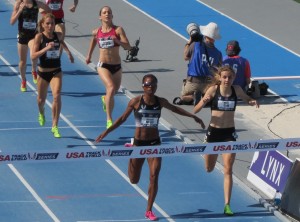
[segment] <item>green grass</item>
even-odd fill
[[[296,2],[300,3],[300,0],[293,0]]]

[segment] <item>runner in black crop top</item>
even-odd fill
[[[43,68],[57,68],[61,67],[60,54],[60,42],[56,33],[57,32],[53,32],[53,38],[51,39],[47,38],[42,32],[42,42],[41,42],[39,50],[41,50],[47,46],[49,42],[54,42],[54,48],[50,50],[49,49],[46,53],[39,57],[40,65]]]
[[[40,126],[44,126],[45,122],[45,106],[49,85],[51,89],[53,98],[52,103],[52,126],[51,131],[56,139],[61,137],[58,129],[58,125],[61,108],[62,101],[61,97],[62,81],[62,76],[63,74],[61,69],[60,54],[60,50],[61,46],[64,49],[72,63],[75,61],[71,53],[63,39],[62,33],[54,31],[55,27],[55,18],[53,14],[47,12],[41,19],[39,23],[39,29],[41,33],[38,33],[35,37],[34,45],[31,57],[34,59],[40,58],[40,64],[38,68],[38,73],[39,77],[37,83],[38,96],[37,100],[39,112],[38,119]]]
[[[191,117],[204,128],[206,128],[201,119],[179,107],[169,103],[166,99],[155,95],[157,88],[157,78],[152,74],[146,74],[143,79],[143,86],[144,94],[131,99],[129,102],[125,111],[113,124],[96,138],[95,142],[99,142],[112,131],[124,123],[132,112],[134,113],[136,123],[133,146],[160,146],[160,138],[158,125],[161,114],[161,109],[165,108],[172,112],[176,113],[183,116]],[[151,220],[157,220],[157,218],[152,211],[152,207],[154,203],[158,190],[158,184],[162,158],[160,157],[153,157],[147,156],[147,162],[149,167],[151,182],[149,182],[148,191],[148,201],[146,209],[145,217]],[[128,165],[128,175],[131,183],[136,184],[139,182],[146,155],[145,157],[131,158]]]
[[[30,8],[24,7],[22,11],[22,12],[18,18],[18,29],[19,33],[18,34],[21,38],[26,36],[30,36],[33,39],[37,31],[37,26],[39,9],[36,1],[34,0],[32,0],[32,5],[34,5]]]
[[[141,97],[139,107],[134,112],[136,127],[153,127],[157,128],[158,127],[159,119],[161,115],[161,106],[157,96],[155,96],[155,100],[156,100],[155,104],[151,105],[147,105],[144,100],[142,95]]]
[[[232,93],[231,96],[227,97],[222,96],[220,92],[220,85],[218,85],[215,95],[212,100],[211,103],[211,110],[226,111],[235,111],[237,102],[237,98],[235,90],[233,86],[231,86]]]
[[[37,32],[38,18],[39,9],[43,9],[46,12],[51,12],[51,10],[46,4],[41,1],[33,0],[16,0],[14,6],[11,16],[10,20],[10,24],[13,25],[18,21],[18,41],[17,47],[18,45],[19,63],[19,70],[22,80],[20,89],[23,93],[27,91],[26,80],[26,72],[27,60],[28,48],[32,53],[32,49],[34,44],[34,38]],[[37,82],[37,75],[36,71],[37,67],[37,59],[31,59],[31,65],[32,63],[31,70],[34,84],[38,83]]]
[[[247,95],[239,85],[232,85],[235,78],[235,71],[229,66],[221,66],[214,75],[213,83],[215,83],[207,89],[201,100],[194,108],[194,113],[199,112],[209,102],[211,102],[211,116],[209,125],[205,137],[205,142],[221,142],[236,141],[237,135],[235,131],[235,123],[234,119],[237,102],[237,97],[241,98],[245,102],[249,105],[259,107],[258,102]],[[234,215],[230,207],[230,203],[233,185],[233,166],[236,155],[235,153],[222,153],[223,164],[224,168],[224,182],[223,186],[224,192],[224,214],[230,216]],[[214,169],[218,159],[218,153],[208,154],[204,155],[206,172],[212,172]],[[214,84],[218,82],[218,86]],[[223,97],[221,91],[224,96]]]

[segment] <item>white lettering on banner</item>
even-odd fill
[[[280,163],[280,170],[277,176],[277,178],[275,182],[275,185],[276,183],[279,187],[280,183],[281,176],[285,167],[284,165]]]
[[[264,160],[261,172],[262,175],[265,175],[265,171],[264,168],[265,170],[265,165],[267,158],[267,157],[269,153],[267,151],[267,154]]]
[[[261,173],[263,175],[267,178],[274,183],[279,186],[280,184],[280,179],[285,166],[277,160],[271,156],[270,155],[269,161],[267,161],[269,156],[269,152],[268,152],[265,157],[264,162],[262,166]],[[267,171],[266,172],[265,167],[267,167]],[[265,166],[267,162],[267,164],[269,165]]]
[[[2,162],[7,164],[10,163],[54,162],[65,161],[63,162],[76,161],[101,160],[117,158],[142,158],[157,157],[178,156],[206,154],[212,154],[233,153],[278,150],[300,149],[300,138],[289,138],[287,139],[278,139],[249,141],[233,142],[206,143],[196,144],[172,143],[165,145],[134,147],[129,148],[124,146],[100,146],[96,149],[83,151],[83,148],[73,148],[71,153],[69,149],[60,149],[53,152],[38,150],[40,151],[28,151],[20,153],[0,151],[0,163]],[[261,170],[261,174],[278,184],[280,184],[280,178],[285,168],[283,164],[273,158],[267,155],[263,163]]]

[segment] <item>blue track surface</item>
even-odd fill
[[[200,25],[205,25],[212,21],[217,23],[221,29],[222,40],[216,42],[217,47],[224,53],[225,51],[227,41],[233,39],[237,39],[240,43],[242,49],[241,56],[245,56],[250,62],[253,77],[266,77],[289,76],[299,76],[300,62],[300,57],[275,44],[268,39],[262,36],[257,34],[228,17],[225,16],[207,7],[203,4],[195,0],[178,0],[175,4],[173,0],[166,0],[162,1],[158,0],[145,1],[135,0],[129,0],[129,2],[167,26],[176,32],[187,38],[186,25],[194,21]],[[300,79],[292,79],[294,80],[266,81],[272,90],[289,102],[300,102]]]
[[[141,180],[138,186],[132,186],[127,179],[127,159],[123,160],[62,163],[50,164],[46,163],[9,165],[2,163],[0,167],[0,174],[2,178],[0,185],[0,221],[11,222],[58,221],[143,221],[146,204],[145,196],[147,192],[148,180],[148,166],[144,166]],[[70,149],[74,148],[95,149],[91,144],[95,137],[104,129],[106,116],[102,111],[100,97],[105,91],[103,86],[96,73],[78,59],[72,65],[63,53],[62,64],[64,74],[62,96],[63,106],[59,125],[62,133],[62,139],[54,139],[50,131],[51,123],[51,109],[49,105],[52,101],[51,92],[48,96],[48,103],[46,107],[46,124],[43,128],[38,125],[37,116],[36,91],[29,72],[26,77],[29,81],[28,92],[20,93],[20,79],[18,75],[18,60],[16,44],[16,26],[10,26],[9,22],[12,6],[5,1],[0,1],[1,29],[6,31],[0,33],[0,108],[1,112],[0,121],[0,150],[4,151],[45,150]],[[237,216],[228,218],[223,215],[223,174],[217,170],[210,174],[204,172],[203,161],[200,156],[185,157],[163,158],[159,190],[154,210],[161,221],[279,221],[275,217],[259,204],[255,198],[247,194],[239,184],[234,184],[232,201],[231,205]],[[141,5],[140,1],[130,1],[182,34],[186,24],[192,19],[206,25],[211,18],[206,21],[196,16],[200,9],[203,14],[211,15],[222,27],[231,26],[230,21],[194,1],[179,1],[175,4],[170,4],[173,14],[166,14],[162,2],[147,0]],[[99,146],[110,146],[121,145],[129,141],[133,134],[134,122],[132,116],[125,124],[106,138]],[[129,99],[121,93],[116,96],[115,117],[119,116],[125,108]],[[181,142],[173,133],[161,126],[161,135],[164,144]],[[187,19],[181,23],[174,22],[174,12],[187,12]],[[236,29],[246,34],[248,38],[252,37],[261,38],[241,28],[236,25]],[[266,42],[273,50],[283,50]],[[164,1],[165,5],[172,1]]]

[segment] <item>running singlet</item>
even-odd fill
[[[35,0],[32,0],[33,5],[31,8],[27,8],[26,5],[23,9],[22,12],[18,18],[18,29],[20,37],[22,37],[26,35],[33,35],[36,33],[38,18],[39,9]]]
[[[116,35],[115,26],[109,31],[110,32],[104,33],[101,31],[102,27],[99,28],[97,34],[97,41],[100,49],[101,48],[111,48],[119,45],[114,43],[113,36],[119,39],[120,38]]]
[[[232,93],[229,97],[225,97],[221,95],[220,90],[220,86],[218,85],[215,96],[211,102],[211,110],[224,111],[235,111],[237,102],[237,97],[233,86],[231,87]]]
[[[64,0],[46,0],[46,3],[52,11],[53,16],[54,15],[56,19],[59,19],[64,18],[63,4]]]
[[[40,60],[40,67],[45,68],[57,68],[61,67],[60,54],[60,42],[58,38],[56,33],[54,31],[54,35],[53,39],[51,39],[47,38],[42,32],[42,42],[41,42],[39,50],[40,50],[46,47],[50,42],[54,42],[55,45],[54,48],[49,50],[39,58]]]
[[[154,105],[149,105],[145,104],[143,97],[144,96],[141,96],[140,103],[138,108],[134,113],[136,125],[136,127],[141,127],[156,128],[158,127],[159,119],[161,115],[161,105],[160,105],[158,97],[155,96],[156,101]]]

